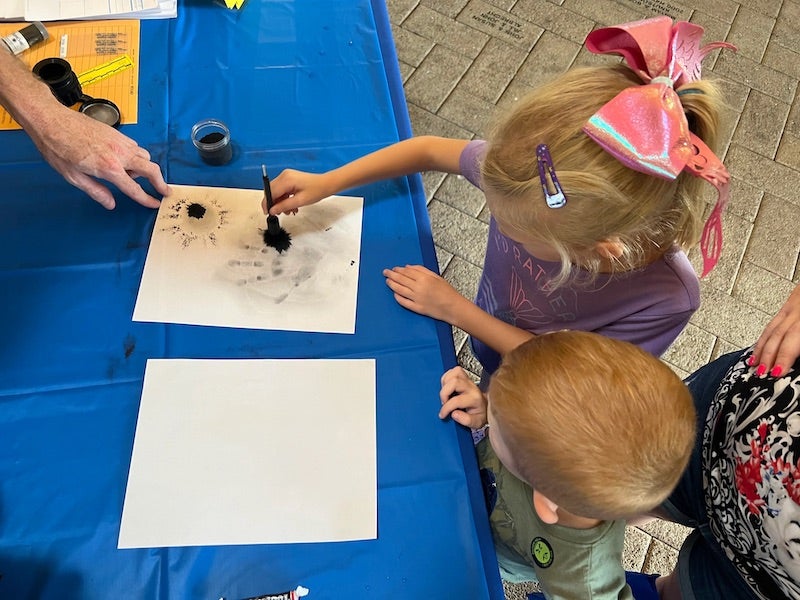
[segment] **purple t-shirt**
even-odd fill
[[[503,321],[536,334],[565,329],[590,331],[633,343],[659,357],[678,336],[699,306],[700,298],[698,277],[684,252],[676,247],[657,260],[643,268],[613,276],[600,274],[592,284],[572,287],[564,285],[554,290],[549,289],[549,283],[560,270],[560,263],[541,260],[527,252],[522,245],[503,235],[492,217],[489,227],[489,235],[483,271],[475,303],[485,311]],[[486,149],[486,141],[476,140],[468,143],[459,159],[462,176],[481,189],[480,164]],[[474,353],[486,371],[491,374],[499,365],[500,355],[480,341],[472,338],[472,345]]]

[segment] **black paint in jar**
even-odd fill
[[[230,137],[230,133],[226,125],[220,121],[212,119],[197,122],[192,128],[191,136],[193,144],[197,149],[202,160],[207,164],[217,166],[227,164],[233,157],[233,148]]]

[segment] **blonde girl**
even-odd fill
[[[467,300],[438,275],[419,265],[398,266],[383,272],[400,305],[459,327],[472,337],[473,349],[487,375],[495,370],[502,355],[536,334],[563,329],[589,330],[637,344],[660,356],[678,335],[699,305],[699,281],[684,251],[702,239],[706,271],[714,266],[721,244],[719,215],[726,201],[728,173],[712,151],[719,125],[720,96],[714,84],[699,79],[699,61],[713,45],[699,48],[702,27],[661,17],[594,31],[587,39],[587,47],[594,52],[623,54],[627,64],[571,70],[519,102],[498,123],[488,141],[472,141],[423,136],[404,140],[321,175],[286,169],[272,182],[273,214],[288,212],[350,188],[383,179],[429,170],[460,174],[484,191],[491,215],[485,263],[475,303]],[[720,192],[716,208],[703,231],[704,202],[700,178],[712,183]]]

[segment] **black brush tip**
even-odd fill
[[[267,218],[267,230],[270,234],[270,235],[274,236],[278,235],[281,229],[279,222],[278,217],[270,214]]]
[[[278,227],[277,233],[269,230],[272,229],[268,227],[263,234],[263,238],[264,242],[267,246],[275,248],[280,253],[281,253],[288,249],[291,245],[291,234],[281,227]]]

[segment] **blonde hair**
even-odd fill
[[[505,356],[501,366],[492,377],[488,391],[491,413],[519,475],[533,487],[564,509],[576,515],[599,519],[626,518],[649,510],[661,503],[673,489],[686,466],[694,445],[696,415],[690,393],[678,376],[668,367],[650,354],[629,343],[586,332],[561,331],[532,338]]]
[[[627,271],[642,266],[653,253],[663,253],[676,243],[685,249],[697,244],[702,229],[705,204],[701,180],[685,172],[672,181],[641,173],[626,167],[581,130],[589,118],[622,90],[643,83],[626,65],[605,66],[572,69],[551,82],[540,87],[518,102],[507,115],[498,122],[488,140],[488,147],[481,171],[484,189],[496,192],[488,205],[494,217],[504,224],[504,233],[546,243],[561,255],[562,270],[552,285],[562,285],[569,278],[574,262],[593,275],[599,271],[601,261],[594,249],[596,243],[616,236],[622,244],[624,254],[612,265],[615,270]],[[699,80],[679,88],[681,102],[693,132],[711,148],[715,149],[721,105],[720,93],[712,82]],[[564,208],[548,209],[543,195],[537,166],[536,147],[545,143],[549,148],[558,179],[568,199]]]

